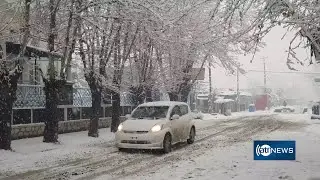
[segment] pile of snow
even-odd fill
[[[211,114],[207,113],[203,113],[202,116],[202,120],[207,120],[222,119],[227,119],[228,117],[229,116],[221,115],[223,114],[213,113]]]
[[[226,116],[222,114],[216,113],[208,114],[210,113],[202,113],[203,118],[201,119],[203,120],[207,120],[224,119],[231,119],[240,117],[257,116],[269,115],[276,114],[270,111],[259,111],[253,112],[243,111],[241,112],[233,112],[232,111],[231,116]]]
[[[12,147],[13,151],[8,151],[0,150],[0,160],[1,164],[0,169],[0,180],[2,175],[6,175],[6,172],[14,171],[16,173],[27,172],[25,171],[40,169],[47,167],[53,166],[65,161],[74,160],[85,157],[87,153],[95,152],[98,153],[107,151],[105,147],[98,145],[109,143],[112,147],[114,143],[114,133],[110,133],[110,129],[99,129],[99,138],[88,137],[87,131],[64,134],[59,135],[60,143],[55,144],[42,142],[43,137],[39,137],[33,138],[16,140],[12,141]]]

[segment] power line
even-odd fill
[[[292,72],[286,71],[288,72],[284,71],[271,71],[257,70],[249,70],[246,72],[261,72],[265,73],[266,72],[271,73],[275,73],[290,74],[320,74],[320,73],[312,72]]]

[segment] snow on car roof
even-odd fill
[[[274,107],[274,109],[295,109],[295,107],[291,106],[277,106],[279,107]]]
[[[150,102],[144,103],[138,106],[169,106],[180,105],[184,104],[182,105],[187,105],[187,104],[183,102],[171,101],[157,101],[153,102]]]

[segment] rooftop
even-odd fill
[[[183,102],[171,101],[157,101],[153,102],[149,102],[141,104],[140,106],[169,106],[180,105],[184,104],[182,105],[187,105],[187,104]]]

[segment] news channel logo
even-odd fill
[[[254,160],[295,160],[296,158],[296,145],[295,141],[283,141],[285,140],[279,141],[265,141],[257,140],[255,141],[254,142]]]

